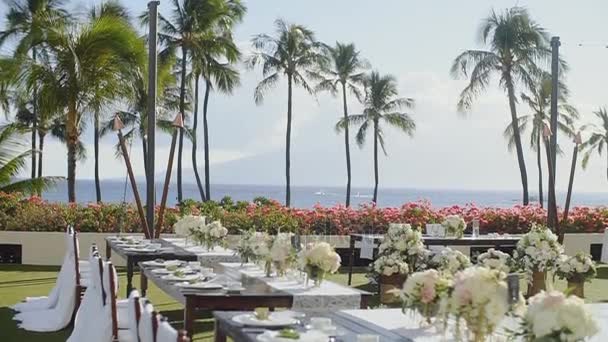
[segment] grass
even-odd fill
[[[52,333],[31,333],[17,328],[16,322],[11,319],[14,313],[9,307],[27,296],[37,296],[46,295],[54,285],[59,267],[41,266],[7,265],[0,265],[0,342],[64,342],[70,334],[71,328]],[[163,293],[150,282],[148,292],[148,297],[152,302],[157,310],[167,317],[173,326],[178,328],[182,327],[182,306]],[[588,302],[608,302],[608,266],[601,266],[598,270],[598,277],[591,282],[586,284],[585,290]],[[213,319],[204,317],[196,321],[194,342],[213,341]],[[373,291],[373,287],[367,283],[367,279],[363,273],[358,273],[353,276],[353,286],[364,290]],[[120,295],[124,295],[124,290],[126,286],[126,279],[124,270],[119,270]],[[343,273],[330,276],[330,280],[343,284],[347,283],[347,275]],[[566,285],[564,281],[557,281],[553,287],[564,291]],[[134,284],[139,284],[139,274],[135,275]],[[378,306],[378,298],[374,296],[373,306]]]

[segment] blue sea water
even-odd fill
[[[454,205],[465,205],[471,203],[485,207],[511,207],[517,204],[521,204],[521,191],[490,191],[468,190],[397,188],[379,188],[378,205],[382,207],[397,207],[407,202],[423,200],[428,200],[435,207],[442,207]],[[328,207],[345,202],[345,188],[332,187],[293,186],[292,191],[292,207],[310,208],[317,204]],[[230,196],[235,200],[244,200],[249,201],[258,196],[262,196],[284,202],[285,194],[284,187],[276,185],[234,185],[212,184],[211,199],[218,200],[225,196]],[[125,182],[117,180],[102,180],[101,184],[102,198],[104,202],[122,202],[124,197],[127,202],[133,202],[133,194],[128,183],[125,196]],[[574,192],[572,199],[572,206],[603,206],[608,204],[608,193],[588,193]],[[76,185],[77,201],[83,203],[95,201],[95,188],[93,180],[78,180]],[[67,185],[61,181],[54,189],[43,194],[43,198],[55,202],[67,202]],[[353,188],[351,194],[351,202],[353,206],[371,201],[373,192],[372,188]],[[200,199],[196,184],[184,184],[184,198]],[[168,200],[169,205],[176,204],[176,185],[172,184],[169,191]],[[157,183],[156,190],[157,199],[161,198],[163,184]],[[560,206],[565,200],[565,193],[558,192],[557,196]],[[144,181],[139,186],[141,198],[145,198]],[[535,193],[531,195],[531,203],[538,201]]]

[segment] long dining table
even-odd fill
[[[234,311],[253,310],[258,307],[278,308],[309,307],[315,307],[319,309],[331,309],[332,305],[342,308],[349,307],[353,309],[358,308],[367,308],[371,293],[339,285],[326,280],[319,288],[308,287],[290,280],[280,280],[283,278],[266,278],[252,273],[254,266],[237,263],[218,263],[212,266],[214,274],[224,277],[224,281],[240,284],[240,289],[233,291],[227,286],[217,289],[199,289],[179,287],[175,282],[164,279],[162,275],[152,271],[157,268],[150,266],[145,262],[140,262],[139,266],[144,277],[153,283],[164,292],[184,306],[184,328],[192,337],[195,318],[198,311]],[[343,297],[356,298],[356,302],[336,299],[342,297],[339,295],[344,293]],[[148,285],[147,281],[141,284],[141,288],[144,292]]]

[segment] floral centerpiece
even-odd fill
[[[546,289],[545,281],[547,271],[553,270],[559,257],[563,252],[563,247],[557,242],[557,236],[544,226],[538,225],[533,225],[530,231],[522,237],[518,243],[514,252],[514,257],[519,267],[527,273],[529,285],[528,295],[531,296],[541,291]]]
[[[209,250],[211,250],[217,246],[223,246],[225,243],[225,238],[228,234],[228,230],[218,221],[215,221],[207,225],[199,225],[198,227],[191,229],[191,233],[195,241]]]
[[[522,328],[512,335],[516,337],[521,337],[526,341],[560,342],[583,341],[590,337],[594,336],[599,331],[597,323],[591,314],[586,310],[584,301],[576,296],[567,296],[558,291],[546,292],[543,291],[530,298],[526,313],[523,317]]]
[[[315,286],[320,286],[327,273],[331,274],[337,272],[337,271],[341,265],[341,259],[332,246],[325,242],[309,243],[301,253],[300,258],[301,266],[307,274],[309,279],[313,280]]]
[[[583,253],[579,253],[573,256],[562,255],[558,261],[555,275],[560,278],[568,281],[568,288],[572,294],[584,299],[584,282],[589,281],[595,277],[597,272],[595,264],[589,255]]]
[[[452,286],[450,278],[445,276],[434,269],[418,272],[410,275],[406,281],[400,294],[402,301],[404,314],[408,310],[414,310],[424,317],[424,322],[430,324],[432,320],[440,311],[440,307],[447,302]]]
[[[470,258],[458,250],[454,250],[448,247],[433,255],[430,261],[431,266],[445,273],[454,274],[459,271],[463,270],[471,265]]]
[[[254,230],[249,230],[242,233],[239,243],[235,249],[235,251],[240,257],[243,263],[256,262],[264,259],[269,253],[269,246],[268,246],[270,238],[267,233],[257,232]]]
[[[448,311],[456,317],[456,336],[459,341],[462,334],[461,324],[463,320],[466,324],[466,340],[476,342],[483,342],[491,335],[510,309],[508,298],[508,287],[505,273],[483,267],[474,266],[457,273],[454,279],[454,287],[450,298]]]
[[[292,238],[293,234],[289,233],[278,233],[272,240],[270,245],[268,257],[265,267],[267,276],[270,276],[270,271],[273,264],[278,276],[283,276],[291,265],[293,265],[296,260],[297,255],[292,243]]]
[[[492,248],[485,252],[478,255],[477,260],[477,264],[484,267],[500,271],[510,274],[512,262],[511,256],[508,254]]]
[[[193,232],[201,230],[206,226],[206,218],[203,216],[186,215],[181,218],[174,224],[173,228],[176,235],[186,238],[186,245],[189,237],[193,236]]]
[[[442,225],[445,229],[447,236],[458,238],[462,238],[464,234],[464,230],[466,229],[466,223],[462,217],[458,215],[448,215],[442,223]]]

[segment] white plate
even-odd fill
[[[296,340],[292,339],[282,338],[278,337],[279,333],[278,331],[265,331],[264,333],[257,336],[257,340],[261,342],[292,342],[296,341],[303,342],[326,342],[329,340],[329,336],[326,335],[321,332],[317,331],[313,331],[303,332],[300,333],[300,338]]]
[[[345,335],[345,331],[342,329],[336,326],[329,326],[322,329],[316,329],[311,326],[313,325],[306,325],[308,326],[304,327],[310,331],[315,330],[320,331],[329,336],[341,336]]]
[[[139,248],[125,248],[124,251],[129,252],[133,252],[148,253],[152,253],[157,251],[157,249]]]
[[[253,313],[248,313],[235,316],[232,319],[233,321],[247,326],[262,327],[273,327],[275,328],[288,326],[296,324],[297,320],[291,317],[270,314],[268,320],[261,320],[257,319]]]
[[[183,261],[175,260],[164,260],[160,262],[156,260],[152,260],[150,261],[146,261],[142,263],[147,266],[158,267],[164,267],[172,265],[176,265],[177,266],[181,264],[182,262]]]
[[[172,273],[176,271],[170,271],[164,268],[157,268],[159,269],[154,269],[150,271],[155,274],[159,274],[163,275],[174,274]]]
[[[176,286],[185,289],[195,289],[208,290],[223,289],[222,285],[214,283],[204,282],[200,282],[202,283],[189,284],[191,283],[178,283],[174,285]]]
[[[185,275],[182,277],[177,277],[171,274],[172,275],[166,275],[161,277],[161,279],[169,281],[189,281],[198,279],[202,278],[200,274],[195,274]]]

